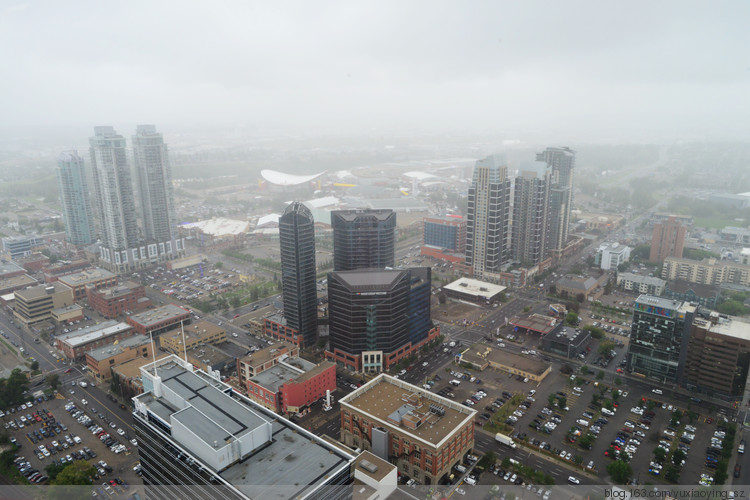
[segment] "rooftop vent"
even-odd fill
[[[376,465],[366,460],[362,460],[359,465],[360,465],[360,467],[373,474],[377,472],[378,468]]]

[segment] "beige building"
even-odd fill
[[[713,258],[707,258],[700,261],[682,258],[668,257],[664,262],[662,270],[662,278],[668,281],[681,280],[693,283],[712,285],[718,285],[724,283],[730,283],[745,286],[750,286],[750,265],[740,264],[734,261],[720,260]]]
[[[183,330],[179,328],[170,332],[163,334],[160,338],[160,346],[166,350],[182,357],[185,350],[189,350],[201,344],[215,344],[225,342],[227,338],[225,329],[205,320],[200,322],[184,326],[184,346],[183,343]]]
[[[119,365],[125,362],[140,357],[151,361],[153,354],[152,345],[148,337],[138,335],[123,340],[111,345],[92,350],[86,353],[86,363],[90,373],[99,381],[108,380],[112,377],[112,367]]]
[[[467,349],[460,354],[460,362],[469,364],[476,369],[481,371],[489,367],[491,367],[514,375],[523,377],[537,383],[541,382],[551,371],[551,365],[526,356],[513,353],[497,348],[490,347],[480,344],[478,344]]]
[[[74,304],[74,299],[73,290],[64,284],[59,282],[54,282],[47,285],[40,285],[15,292],[15,302],[14,315],[17,320],[27,325],[37,323],[51,318],[51,314],[54,309],[60,309]]]
[[[370,451],[380,458],[396,465],[402,475],[415,479],[419,484],[436,485],[442,480],[450,476],[453,466],[462,462],[464,456],[474,448],[474,422],[477,412],[465,406],[387,375],[382,374],[341,399],[341,442],[350,447]]]

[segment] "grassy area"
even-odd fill
[[[738,223],[732,219],[719,217],[696,217],[694,225],[698,227],[721,229],[727,226],[737,225]]]
[[[498,433],[496,432],[507,433],[512,431],[513,427],[505,424],[505,420],[513,413],[524,400],[523,395],[516,394],[504,405],[495,412],[490,420],[484,425],[484,429],[489,432]]]

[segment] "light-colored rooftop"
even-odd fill
[[[666,283],[666,281],[660,278],[651,276],[646,276],[638,274],[626,272],[624,273],[618,273],[618,278],[639,283],[643,283],[648,285],[657,286],[664,286]]]
[[[45,296],[59,293],[71,290],[71,288],[60,282],[56,281],[51,283],[31,287],[23,290],[19,290],[15,292],[16,298],[21,298],[22,300],[29,301],[35,300]]]
[[[461,278],[451,283],[443,286],[443,289],[449,290],[479,297],[492,297],[504,291],[506,287],[470,278]]]
[[[75,348],[97,340],[102,339],[124,332],[131,330],[132,326],[122,322],[116,322],[116,324],[102,327],[104,323],[66,334],[61,340],[72,348]]]
[[[0,261],[0,275],[15,273],[24,271],[25,272],[24,268],[11,261]]]
[[[402,434],[407,434],[429,446],[439,447],[477,415],[476,411],[423,389],[381,373],[381,375],[339,400],[343,409],[349,408],[366,415],[380,425],[397,431]],[[393,418],[402,419],[409,414],[421,422],[415,430],[395,422]],[[443,415],[431,412],[431,405],[444,411]]]
[[[289,174],[269,169],[263,169],[260,173],[264,180],[276,185],[285,186],[295,186],[309,182],[324,174],[326,171],[310,175],[301,175]]]
[[[112,299],[132,293],[136,289],[137,289],[143,286],[139,284],[131,281],[126,281],[126,282],[119,284],[115,286],[103,289],[98,290],[97,293],[101,295],[106,299]]]
[[[745,318],[733,317],[728,318],[718,317],[718,323],[712,325],[709,329],[710,332],[719,334],[743,340],[750,340],[750,320]],[[716,313],[713,313],[716,319]]]
[[[136,335],[122,340],[114,344],[95,349],[86,354],[97,361],[101,361],[117,355],[128,349],[150,343],[149,337],[140,335]]]
[[[218,217],[192,223],[181,224],[180,227],[187,228],[197,228],[203,233],[214,236],[239,235],[248,232],[251,224],[247,221]]]
[[[76,273],[59,277],[58,280],[63,283],[71,287],[76,287],[86,285],[86,284],[109,279],[116,277],[116,275],[104,269],[98,268],[92,268]]]
[[[129,316],[128,320],[143,326],[146,327],[160,323],[166,320],[179,318],[179,317],[191,314],[187,310],[172,304],[167,304],[167,305],[153,309],[137,314]]]
[[[38,282],[37,280],[26,274],[22,275],[19,275],[7,278],[0,279],[0,289],[6,289],[27,286],[31,286],[37,284]]]

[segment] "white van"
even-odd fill
[[[606,415],[607,416],[614,416],[614,412],[606,408],[602,408],[601,410],[602,414]]]
[[[455,379],[454,379],[449,382],[450,384],[455,386],[459,386],[461,382],[459,380]]]

